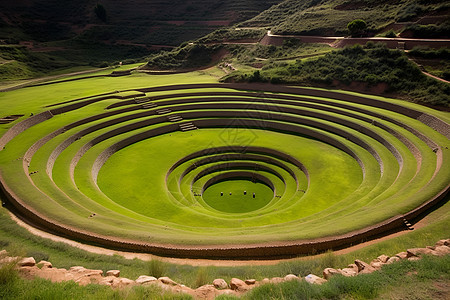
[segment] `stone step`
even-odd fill
[[[169,117],[168,115],[168,120],[171,122],[175,122],[183,120],[183,118],[181,116],[177,115],[170,115]]]
[[[182,132],[186,131],[194,130],[198,129],[193,123],[189,122],[189,123],[180,124],[179,126]]]
[[[156,113],[161,115],[164,114],[170,113],[172,111],[169,109],[160,109],[162,110],[157,110]]]
[[[414,228],[413,229],[412,225],[408,220],[404,219],[403,220],[403,221],[405,225],[409,230],[413,230]]]
[[[157,106],[157,104],[152,102],[148,103],[142,104],[142,108],[147,109],[153,108]]]

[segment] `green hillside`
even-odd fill
[[[329,1],[313,0],[286,0],[274,6],[255,17],[242,23],[242,27],[255,26],[261,27],[270,26],[273,33],[284,34],[327,35],[347,35],[347,24],[354,19],[364,19],[368,25],[374,32],[395,22],[403,22],[416,21],[422,17],[429,16],[424,22],[441,23],[448,20],[448,12],[450,8],[448,1],[442,0],[435,0],[431,1],[419,0],[389,1],[365,0],[352,1],[346,0],[333,0]]]

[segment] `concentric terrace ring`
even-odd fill
[[[0,139],[1,156],[16,158],[1,165],[1,184],[13,208],[31,222],[50,231],[84,241],[126,250],[149,252],[160,256],[241,259],[257,259],[286,257],[345,246],[404,226],[405,220],[413,219],[441,200],[448,193],[450,178],[449,160],[450,128],[448,121],[431,110],[417,105],[368,96],[316,89],[252,84],[192,84],[154,87],[103,94],[54,104],[45,111],[14,125]],[[219,183],[226,185],[239,179],[250,183],[243,189],[242,200],[229,204],[222,197],[215,205],[203,195]],[[264,184],[268,198],[257,204],[254,191],[246,194],[252,183]],[[221,209],[220,204],[234,205],[233,210]]]

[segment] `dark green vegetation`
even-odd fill
[[[219,45],[192,44],[185,43],[171,51],[163,52],[149,57],[146,67],[153,70],[190,70],[198,68],[204,68],[213,64],[220,58],[219,54],[223,47]]]
[[[158,51],[153,45],[163,45],[176,46],[187,40],[199,38],[221,27],[245,20],[279,2],[279,0],[265,0],[227,1],[209,0],[181,1],[173,2],[137,0],[132,3],[111,0],[97,1],[82,0],[61,2],[52,0],[44,1],[4,1],[0,3],[0,45],[10,45],[18,54],[11,58],[11,53],[4,48],[0,49],[0,80],[20,79],[41,76],[56,69],[66,69],[75,66],[104,66],[129,59],[139,59]],[[27,44],[29,49],[19,46],[19,44]],[[8,64],[3,63],[2,59],[7,60]]]
[[[383,87],[377,92],[395,93],[412,101],[426,104],[450,106],[450,85],[426,77],[417,66],[408,60],[407,56],[403,52],[396,50],[390,50],[383,46],[369,43],[364,47],[358,45],[334,51],[316,59],[297,61],[293,63],[274,63],[265,67],[261,71],[237,72],[231,74],[222,80],[227,81],[251,81],[281,83],[336,85],[342,87],[348,86],[353,82],[362,82],[368,87],[386,83],[387,87]],[[448,50],[441,50],[432,53],[446,54]],[[418,51],[413,51],[413,55],[417,55]]]
[[[351,36],[356,36],[363,35],[365,31],[367,28],[367,24],[364,20],[358,19],[357,19],[348,23],[347,28]]]
[[[437,50],[424,47],[417,47],[408,52],[408,56],[423,67],[427,72],[433,75],[444,79],[450,82],[450,48],[442,48]]]
[[[328,1],[312,0],[301,1],[291,0],[286,0],[274,6],[255,17],[242,23],[242,26],[270,26],[273,33],[286,34],[323,35],[347,35],[347,24],[355,19],[363,19],[368,25],[369,32],[375,33],[391,23],[398,22],[415,21],[422,16],[429,15],[438,15],[448,12],[449,8],[448,1],[442,0],[433,1],[419,0],[395,1],[363,0],[357,1],[335,0]],[[438,19],[439,23],[446,19]]]

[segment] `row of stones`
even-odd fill
[[[284,277],[266,278],[260,281],[253,279],[241,280],[233,277],[228,284],[224,279],[215,279],[212,284],[193,289],[177,283],[168,277],[162,277],[158,278],[145,275],[139,276],[136,280],[120,277],[120,270],[108,270],[104,278],[102,270],[91,270],[80,266],[72,267],[69,270],[54,268],[50,262],[42,261],[36,264],[35,259],[31,257],[21,259],[7,256],[6,250],[0,251],[0,266],[6,263],[16,263],[21,275],[27,278],[41,277],[56,282],[67,281],[72,280],[81,285],[94,284],[106,285],[116,288],[122,288],[127,286],[157,284],[164,290],[189,294],[199,299],[212,299],[217,296],[223,294],[242,294],[258,286],[271,283],[275,284],[287,281],[295,280],[300,281],[304,280],[311,284],[322,284],[328,281],[332,276],[339,275],[350,277],[362,274],[367,274],[381,269],[384,264],[391,264],[402,259],[415,260],[419,260],[422,255],[429,255],[442,256],[450,254],[450,239],[438,241],[434,246],[428,246],[424,248],[413,248],[390,257],[386,255],[380,255],[369,263],[366,263],[358,259],[353,263],[342,269],[327,268],[323,270],[323,278],[312,274],[307,275],[303,278],[290,273]]]

